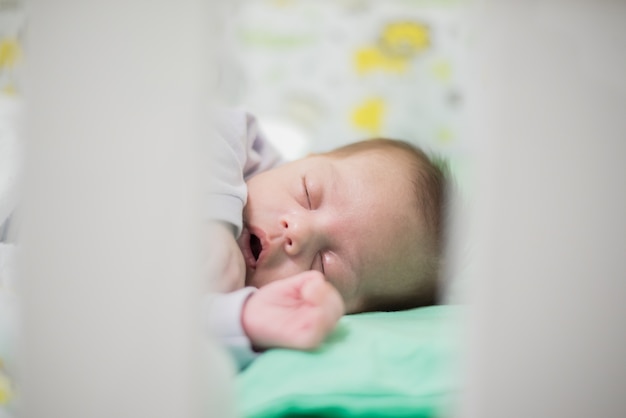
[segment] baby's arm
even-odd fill
[[[249,297],[244,306],[242,314],[242,323],[244,331],[256,349],[264,349],[277,347],[299,349],[312,349],[318,346],[331,331],[344,313],[344,307],[341,297],[335,288],[326,282],[322,274],[316,271],[306,271],[288,278],[275,281],[263,287]]]
[[[214,332],[235,358],[241,369],[257,355],[252,348],[258,351],[271,348],[311,349],[317,347],[332,330],[344,312],[344,305],[336,289],[326,282],[320,272],[308,271],[291,277],[273,282],[259,289],[248,287],[228,294],[214,295],[210,298],[209,315]]]

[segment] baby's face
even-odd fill
[[[248,181],[248,200],[243,213],[244,229],[238,241],[246,262],[246,284],[259,287],[306,270],[320,270],[329,282],[334,285],[343,297],[348,312],[359,311],[365,297],[381,289],[381,281],[401,268],[401,259],[419,251],[419,244],[413,231],[420,231],[421,226],[415,214],[410,182],[398,162],[387,158],[380,158],[370,152],[339,159],[325,155],[308,157],[260,174]]]

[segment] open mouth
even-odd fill
[[[255,260],[255,261],[259,261],[258,260],[263,248],[261,241],[255,234],[250,234],[250,249]]]
[[[259,261],[264,258],[264,234],[262,230],[258,229],[254,229],[254,234],[248,226],[244,226],[241,235],[237,241],[245,260],[247,267],[253,270],[255,270]],[[266,242],[265,246],[267,246]]]

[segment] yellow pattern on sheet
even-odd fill
[[[352,114],[352,122],[356,127],[366,131],[372,135],[379,135],[381,131],[386,105],[384,101],[380,98],[372,98],[367,100],[361,105],[356,107]]]
[[[0,69],[5,68],[11,68],[15,67],[20,60],[22,55],[21,48],[19,43],[17,39],[13,38],[5,38],[0,40]]]
[[[381,70],[385,72],[396,73],[402,73],[406,72],[408,65],[408,61],[405,57],[388,56],[376,47],[366,47],[357,50],[354,57],[356,70],[360,75],[376,70]]]
[[[8,377],[4,374],[2,364],[3,366],[2,359],[0,359],[0,405],[6,405],[10,402],[13,397],[13,394],[11,386],[11,382]]]

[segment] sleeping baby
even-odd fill
[[[224,294],[212,296],[210,307],[213,326],[237,358],[240,366],[251,360],[255,352],[274,347],[310,349],[320,344],[343,314],[382,310],[399,310],[435,303],[443,243],[443,211],[446,182],[444,172],[419,149],[404,142],[385,139],[367,140],[285,164],[259,132],[254,118],[246,113],[230,111],[221,115],[218,127],[214,181],[211,189],[213,238],[217,243],[213,269],[217,289]]]

